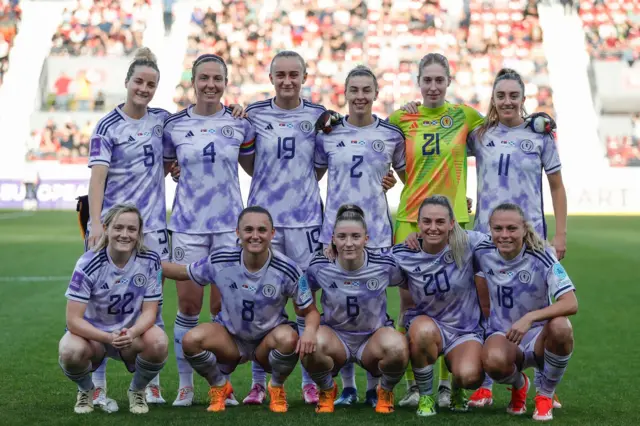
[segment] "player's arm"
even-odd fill
[[[240,165],[245,172],[250,176],[253,176],[254,168],[255,155],[256,154],[252,153],[248,155],[240,155],[238,160]]]
[[[91,173],[88,192],[89,206],[89,214],[92,225],[92,230],[90,230],[90,238],[93,239],[92,237],[98,238],[102,232],[101,213],[103,204],[106,181],[109,167],[105,165],[93,165],[91,168]],[[90,241],[90,247],[98,241]]]
[[[173,263],[166,261],[162,261],[162,273],[164,277],[170,279],[178,281],[185,281],[190,279],[187,269],[187,265],[182,265]]]
[[[567,222],[567,200],[566,189],[563,182],[561,171],[554,173],[548,174],[547,177],[549,183],[553,207],[556,224],[556,229],[554,239],[554,246],[556,250],[556,254],[560,260],[564,257],[566,246]]]
[[[317,333],[320,323],[320,315],[317,309],[316,304],[315,291],[312,294],[312,301],[304,308],[300,308],[294,304],[294,309],[297,316],[305,318],[305,329],[298,342],[296,352],[300,354],[300,358],[307,354],[315,352],[317,343]]]
[[[84,316],[87,304],[73,300],[68,300],[66,308],[66,324],[67,328],[71,333],[89,340],[91,340],[107,344],[111,344],[114,336],[110,333],[100,330],[84,319]]]
[[[156,319],[159,301],[145,301],[142,305],[142,311],[140,315],[133,326],[128,330],[129,336],[130,334],[132,340],[138,337],[144,333],[150,328],[154,325]]]
[[[243,119],[244,129],[244,137],[240,147],[238,160],[240,165],[249,176],[253,176],[255,156],[255,144],[256,134],[255,129],[250,119]]]

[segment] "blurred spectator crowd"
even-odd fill
[[[5,73],[8,71],[9,65],[9,53],[13,44],[14,39],[18,31],[21,15],[21,10],[19,4],[19,0],[0,0],[0,86],[2,85]]]
[[[527,108],[530,112],[542,109],[553,114],[553,103],[542,45],[535,0],[464,1],[460,0],[383,0],[379,2],[355,0],[323,0],[239,1],[221,0],[207,9],[194,8],[183,74],[174,99],[178,108],[184,108],[195,100],[190,81],[192,61],[201,53],[215,53],[223,56],[229,65],[229,84],[225,98],[226,103],[246,104],[273,96],[268,77],[270,59],[281,49],[297,50],[307,61],[309,75],[303,96],[332,109],[345,111],[344,80],[349,70],[359,64],[367,64],[378,76],[381,91],[373,111],[385,117],[407,100],[416,98],[417,63],[426,52],[442,52],[449,58],[455,79],[449,90],[449,101],[466,103],[483,111],[487,110],[494,76],[501,67],[511,67],[521,72],[526,82]]]
[[[89,140],[95,123],[88,121],[81,125],[74,122],[71,118],[67,118],[62,125],[58,125],[52,120],[48,120],[44,128],[32,131],[31,136],[27,144],[28,158],[45,160],[54,159],[70,162],[81,161],[85,162],[89,152]]]
[[[78,0],[73,10],[65,9],[63,13],[62,21],[52,40],[51,56],[80,56],[84,55],[97,56],[113,55],[118,56],[124,56],[132,54],[136,49],[142,45],[142,37],[150,7],[150,0]]]
[[[635,114],[632,119],[632,133],[630,136],[616,137],[607,137],[607,155],[609,159],[609,164],[613,167],[623,167],[627,166],[640,167],[640,114]]]

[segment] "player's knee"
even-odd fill
[[[192,300],[186,300],[180,299],[178,305],[179,303],[179,310],[183,315],[190,316],[194,316],[199,315],[202,307],[202,301]]]
[[[286,326],[280,328],[276,336],[276,345],[278,350],[282,353],[290,353],[294,351],[297,345],[298,341],[298,335],[293,328]]]
[[[416,344],[421,347],[425,347],[435,342],[439,335],[439,331],[436,325],[431,321],[424,321],[411,328],[410,332],[412,342]]]
[[[484,378],[484,372],[480,363],[463,363],[455,370],[459,371],[452,371],[453,376],[458,382],[458,386],[464,389],[476,389],[482,385]]]
[[[146,334],[144,341],[145,345],[145,353],[160,361],[164,360],[167,356],[168,352],[168,339],[166,334],[158,327],[152,327]]]
[[[404,363],[407,363],[409,358],[409,350],[407,342],[405,338],[399,332],[394,332],[385,337],[382,347],[385,358],[392,360],[397,360]]]
[[[495,347],[486,348],[483,352],[482,363],[482,368],[493,378],[509,373],[509,370],[513,363],[509,361],[506,353],[498,348]]]
[[[183,337],[182,342],[182,346],[184,354],[187,355],[192,356],[202,352],[201,344],[202,338],[200,331],[197,327],[186,333]]]
[[[568,318],[564,317],[556,317],[549,321],[548,328],[549,326],[548,333],[549,333],[547,338],[551,340],[554,344],[564,344],[573,343],[573,331],[572,326]]]
[[[75,344],[67,341],[68,342],[61,342],[59,346],[59,358],[61,363],[66,366],[70,366],[80,364],[90,357],[87,352],[87,348],[82,347],[82,345]]]

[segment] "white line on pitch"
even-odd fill
[[[71,278],[68,276],[16,276],[12,277],[0,277],[0,282],[42,282],[49,281],[47,282],[66,281]]]

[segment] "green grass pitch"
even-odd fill
[[[72,268],[83,249],[74,212],[41,212],[35,213],[0,212],[0,423],[4,425],[116,425],[232,424],[238,426],[324,424],[358,425],[373,424],[433,425],[458,424],[490,425],[503,424],[531,424],[533,389],[530,394],[527,414],[521,418],[510,417],[505,411],[509,394],[503,386],[495,386],[496,403],[493,407],[462,414],[443,412],[432,418],[420,419],[409,409],[398,408],[393,415],[381,416],[361,404],[353,408],[337,408],[334,415],[320,416],[300,401],[300,370],[296,370],[286,384],[291,409],[284,415],[271,414],[267,407],[236,407],[216,416],[205,411],[206,386],[204,380],[196,376],[198,405],[188,408],[172,408],[170,404],[176,396],[177,373],[172,346],[169,360],[161,375],[163,393],[168,405],[152,408],[147,416],[135,416],[129,413],[126,391],[130,376],[119,362],[110,361],[108,365],[109,395],[119,402],[120,412],[108,415],[97,409],[92,415],[74,415],[75,387],[62,373],[57,363],[57,346],[65,326],[65,291]],[[636,279],[640,262],[640,217],[569,217],[568,257],[563,261],[578,290],[579,312],[573,319],[576,343],[574,354],[558,393],[565,407],[554,412],[556,425],[640,425],[640,418],[634,402],[633,386],[637,383],[640,340],[639,313],[640,287]],[[172,280],[165,284],[165,321],[171,337],[176,310],[176,299]],[[244,364],[231,377],[238,398],[245,397],[250,385],[250,367]],[[397,292],[389,291],[389,313],[395,318],[398,309]],[[359,395],[364,398],[364,371],[358,370]],[[396,400],[404,395],[405,386],[402,382],[397,389]],[[27,282],[23,277],[44,277]]]

